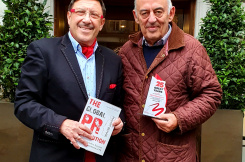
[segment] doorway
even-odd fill
[[[106,17],[106,21],[105,25],[103,29],[99,34],[97,39],[100,45],[103,45],[109,48],[114,49],[123,45],[128,39],[128,35],[136,32],[140,30],[138,24],[135,23],[132,11],[134,7],[134,0],[104,0],[105,5],[107,10]],[[179,27],[189,34],[194,35],[194,30],[195,10],[196,0],[172,0],[173,6],[177,7],[176,8],[176,14],[174,20]],[[68,32],[69,28],[66,17],[69,3],[70,3],[70,0],[54,0],[54,34],[56,37],[61,36]]]

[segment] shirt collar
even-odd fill
[[[73,48],[76,54],[78,50],[79,51],[82,53],[82,49],[80,45],[73,37],[70,32],[69,30],[68,35],[70,40],[72,44]],[[94,50],[92,55],[94,55],[95,52],[98,46],[98,45],[97,41],[94,47]]]
[[[165,37],[163,37],[152,46],[156,46],[165,45],[172,30],[172,28],[170,24],[167,26],[169,26],[169,30],[168,31],[164,36]],[[143,35],[142,45],[149,46],[150,46],[147,42],[144,36]]]

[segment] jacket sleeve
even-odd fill
[[[46,66],[44,57],[41,50],[35,41],[28,46],[27,51],[27,56],[22,66],[21,71],[21,77],[18,85],[16,90],[15,103],[15,114],[18,119],[27,126],[36,131],[42,134],[51,138],[57,139],[60,134],[59,129],[62,123],[67,117],[56,114],[51,108],[45,106],[44,100],[45,92],[47,86],[48,74],[48,70]]]
[[[190,101],[186,104],[184,106],[180,107],[173,112],[177,118],[179,127],[181,132],[182,133],[195,128],[210,118],[215,112],[221,102],[222,94],[222,90],[215,73],[213,69],[209,58],[205,49],[202,45],[196,46],[196,48],[192,56],[188,69],[188,75],[187,84],[190,91]]]

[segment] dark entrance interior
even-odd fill
[[[134,21],[132,11],[134,7],[134,0],[103,0],[106,6],[107,12],[106,19],[106,23],[103,29],[99,34],[98,38],[98,42],[102,45],[106,46],[112,49],[122,46],[128,39],[128,35],[133,33],[139,30],[138,25]],[[194,28],[195,10],[195,6],[196,0],[172,0],[173,5],[176,7],[176,15],[174,19],[178,26],[182,29],[187,33],[194,35]],[[66,15],[68,6],[71,0],[54,0],[55,5],[54,14],[55,19],[54,24],[54,36],[61,36],[68,32],[69,28],[68,28]]]

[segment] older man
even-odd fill
[[[84,137],[92,139],[91,130],[82,124],[78,122],[83,111],[89,95],[113,104],[119,106],[121,97],[120,92],[122,84],[122,65],[120,57],[116,55],[113,51],[98,45],[96,38],[105,23],[105,7],[102,0],[72,0],[69,6],[67,17],[70,30],[67,34],[60,38],[42,39],[31,43],[27,50],[27,56],[22,67],[22,74],[16,91],[15,110],[16,117],[26,125],[34,130],[33,140],[30,158],[30,162],[62,162],[99,161],[103,162],[108,161],[114,161],[117,152],[116,143],[111,139],[103,157],[86,151],[78,146],[77,141],[87,146],[87,142],[85,142]],[[113,124],[115,126],[112,135],[116,135],[121,131],[123,124],[119,117]]]
[[[172,22],[175,14],[175,9],[170,0],[135,0],[135,8],[133,13],[136,23],[139,24],[141,31],[129,36],[130,40],[122,47],[119,53],[122,59],[124,70],[124,82],[123,86],[125,93],[124,107],[126,116],[126,129],[127,133],[124,137],[124,149],[120,161],[173,162],[181,161],[182,162],[193,162],[197,160],[196,147],[196,128],[206,121],[210,117],[214,114],[221,101],[222,91],[205,49],[198,41],[191,36],[185,33]],[[152,77],[157,74],[166,83],[167,95],[167,106],[166,104],[167,113],[159,115],[157,119],[142,115]]]

